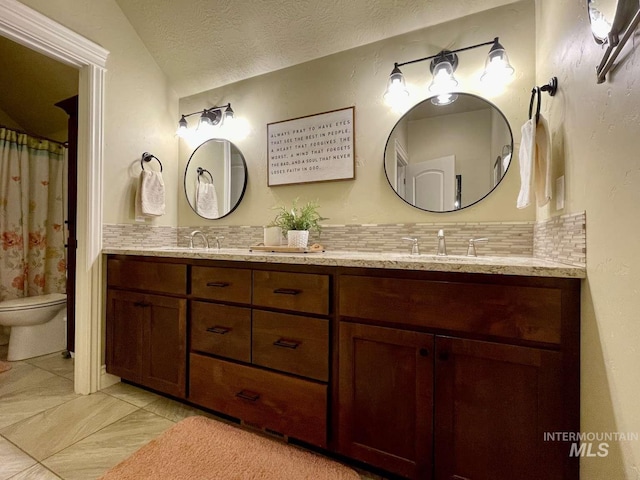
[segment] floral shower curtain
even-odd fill
[[[0,232],[2,244],[0,250],[0,301],[49,293],[64,293],[66,289],[66,251],[64,247],[64,220],[66,149],[63,145],[50,141],[35,138],[0,126]]]

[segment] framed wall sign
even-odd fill
[[[272,186],[352,179],[355,178],[354,106],[343,109],[267,124],[268,156],[268,186]]]

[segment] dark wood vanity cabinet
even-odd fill
[[[187,304],[185,299],[158,293],[186,293],[186,265],[181,265],[109,259],[107,269],[106,348],[106,364],[107,372],[172,396],[184,398],[186,394],[186,360]],[[184,284],[182,288],[181,277]]]
[[[557,351],[465,339],[437,336],[436,340],[435,361],[434,455],[435,461],[435,479],[440,480],[463,479],[513,479],[526,480],[578,478],[564,475],[563,460],[569,460],[568,453],[561,445],[544,441],[544,432],[557,431],[567,424],[563,418],[567,405],[563,405],[562,354]]]
[[[193,266],[191,272],[189,392],[188,399],[192,402],[240,419],[249,424],[327,448],[328,389],[329,373],[329,275],[271,269]]]
[[[570,443],[545,441],[545,432],[579,432],[579,279],[255,263],[143,257],[109,256],[107,267],[107,372],[263,428],[410,479],[461,480],[531,479],[578,480],[578,459],[569,455]]]
[[[340,324],[339,349],[340,373],[339,377],[338,442],[342,454],[411,478],[430,478],[431,471],[433,423],[434,338],[432,334],[354,323]]]
[[[570,444],[544,441],[544,432],[579,431],[579,280],[448,274],[366,272],[359,275],[341,275],[338,280],[339,341],[338,448],[341,453],[408,478],[446,480],[544,479],[578,479],[578,460],[569,456]]]

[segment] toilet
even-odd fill
[[[27,297],[0,302],[0,326],[10,327],[7,361],[15,361],[35,357],[64,350],[66,346],[66,294],[54,293],[37,296]]]

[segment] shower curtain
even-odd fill
[[[66,199],[66,183],[65,179],[66,165],[66,148],[59,143],[34,137],[0,126],[0,233],[1,237],[0,258],[0,301],[49,293],[64,293],[66,289],[66,258],[64,226],[64,203]]]

